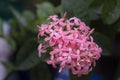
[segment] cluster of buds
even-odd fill
[[[49,64],[51,64],[55,69],[57,64],[59,64],[60,65],[59,72],[61,72],[63,68],[67,68],[67,69],[71,70],[72,74],[77,75],[79,78],[81,75],[85,75],[89,73],[92,69],[92,65],[95,66],[96,60],[98,60],[100,58],[102,50],[94,41],[92,35],[91,37],[91,33],[93,33],[94,29],[90,29],[90,27],[88,26],[78,18],[77,17],[73,17],[69,19],[67,19],[65,18],[66,14],[66,12],[62,18],[58,18],[58,16],[56,15],[50,16],[48,19],[51,21],[47,24],[43,24],[40,26],[38,26],[39,33],[38,36],[40,38],[44,38],[44,42],[47,44],[44,44],[40,43],[38,47],[39,56],[44,53],[47,53],[46,47],[51,47],[51,51],[49,51],[50,57],[46,62]]]

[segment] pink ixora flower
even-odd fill
[[[90,29],[90,27],[86,26],[87,25],[78,18],[76,17],[69,18],[71,19],[66,19],[65,16],[66,15],[65,13],[64,17],[60,18],[56,15],[51,16],[48,18],[51,22],[47,24],[43,24],[40,26],[38,26],[39,33],[38,34],[39,38],[44,38],[44,42],[47,44],[42,45],[42,43],[41,42],[38,48],[39,56],[41,56],[41,53],[46,53],[50,55],[50,58],[46,61],[47,63],[53,65],[56,69],[56,64],[59,64],[60,66],[59,72],[61,72],[63,68],[68,68],[73,74],[78,76],[79,78],[81,75],[85,75],[89,73],[92,69],[92,65],[96,66],[95,65],[95,62],[100,58],[102,50],[94,41],[93,36],[92,38],[91,33],[93,33],[94,29]],[[45,49],[44,45],[48,45],[46,46],[51,47],[51,49],[48,53]]]
[[[46,52],[47,51],[43,48],[45,47],[41,45],[43,44],[39,44],[38,49],[39,53],[39,57],[41,57],[41,54]]]

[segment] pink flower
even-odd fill
[[[47,51],[43,48],[45,47],[41,45],[43,44],[39,44],[38,49],[39,57],[41,57],[41,54],[46,52]]]
[[[51,20],[51,22],[47,24],[43,24],[40,26],[38,26],[39,31],[38,35],[39,37],[43,37],[46,44],[47,45],[52,48],[51,51],[48,52],[50,55],[50,57],[47,61],[47,63],[52,65],[55,69],[56,68],[56,64],[59,64],[60,66],[59,72],[61,72],[63,68],[68,68],[73,74],[78,76],[79,78],[82,75],[88,74],[92,69],[92,65],[96,66],[95,65],[95,62],[100,58],[102,50],[94,41],[93,36],[92,38],[91,33],[93,33],[94,29],[90,30],[90,28],[83,22],[78,18],[77,17],[73,17],[69,19],[65,19],[65,14],[63,18],[58,18],[58,16],[54,15],[49,17],[49,20]],[[45,47],[40,44],[38,48],[39,55],[40,57],[42,52],[43,53],[47,52],[45,49]]]
[[[59,20],[57,15],[52,15],[54,16],[49,16],[49,18],[47,19],[55,21]]]

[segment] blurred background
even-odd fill
[[[120,0],[0,0],[0,80],[120,80]],[[51,15],[56,14],[60,16],[60,17],[63,16],[64,12],[67,12],[67,16],[68,18],[74,16],[78,17],[88,25],[92,28],[95,28],[95,32],[93,35],[95,39],[95,42],[99,44],[102,48],[103,50],[101,58],[97,61],[97,65],[96,66],[91,73],[82,77],[78,78],[74,76],[68,76],[66,79],[65,75],[62,75],[63,79],[55,79],[53,78],[59,74],[56,74],[57,69],[53,69],[52,67],[47,65],[44,61],[46,57],[40,58],[38,57],[37,53],[37,49],[38,43],[42,40],[38,41],[37,37],[37,33],[38,33],[36,25],[46,23],[47,21],[47,17]]]

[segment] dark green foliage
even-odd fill
[[[44,55],[40,58],[38,55],[37,46],[38,48],[39,43],[44,43],[42,38],[41,37],[38,41],[37,34],[38,34],[37,25],[42,25],[40,24],[48,22],[47,19],[48,16],[53,14],[58,13],[60,14],[60,11],[61,7],[54,7],[51,3],[47,2],[44,2],[44,3],[36,5],[36,14],[28,10],[26,10],[21,13],[15,9],[16,8],[10,6],[9,8],[11,12],[14,16],[14,18],[10,19],[11,29],[11,34],[8,38],[8,36],[4,36],[4,37],[8,42],[11,46],[13,50],[14,52],[15,50],[15,59],[14,63],[10,62],[5,62],[3,63],[5,67],[6,67],[9,72],[7,79],[9,78],[11,73],[15,71],[25,71],[29,69],[31,77],[30,75],[31,80],[48,80],[50,78],[50,74],[48,68],[48,67],[45,62],[45,60],[50,56],[48,55]],[[47,49],[50,50],[50,48]]]

